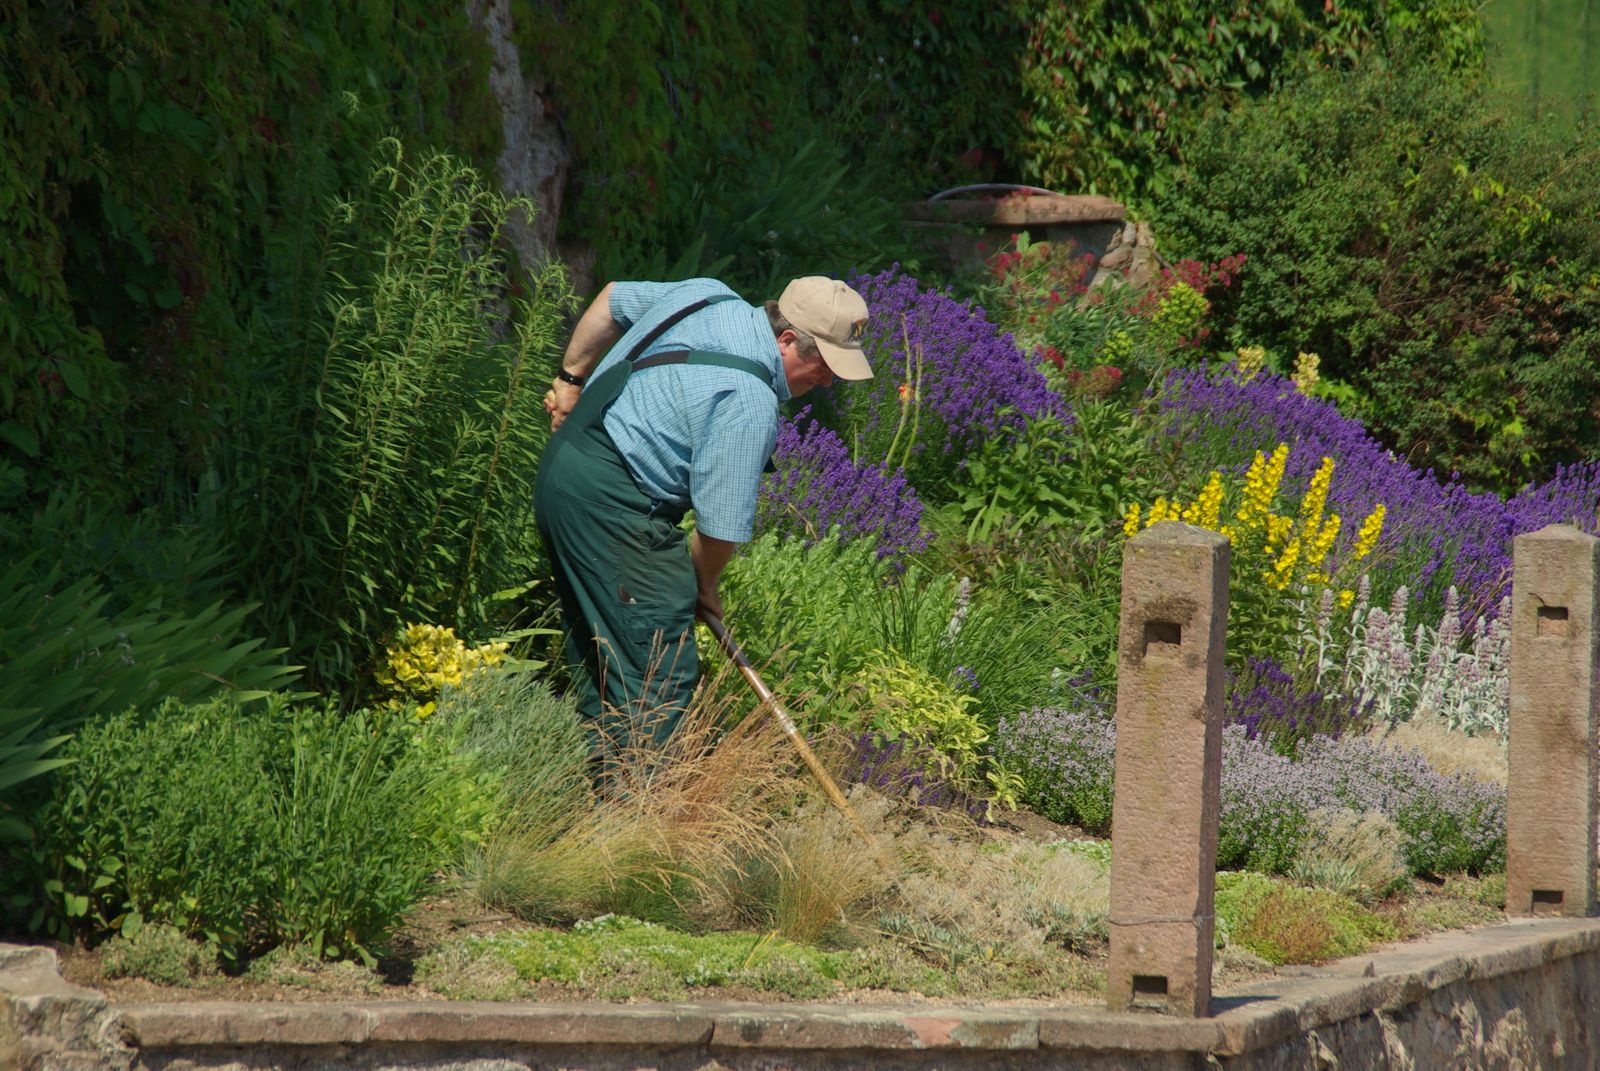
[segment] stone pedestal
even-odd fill
[[[1507,911],[1517,915],[1586,915],[1592,913],[1595,897],[1597,795],[1596,740],[1597,615],[1600,611],[1600,540],[1567,525],[1552,525],[1514,540],[1507,820]]]
[[[1114,1009],[1151,1007],[1186,1016],[1208,1015],[1213,953],[1215,872],[1218,832],[1229,544],[1220,534],[1177,522],[1164,522],[1146,529],[1127,542],[1123,566],[1113,818],[1108,1004]]]

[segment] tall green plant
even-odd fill
[[[112,596],[95,578],[65,579],[61,566],[41,567],[39,555],[29,555],[0,571],[0,839],[20,834],[26,821],[8,813],[18,785],[62,764],[52,753],[84,721],[131,707],[148,707],[171,695],[196,700],[227,690],[246,700],[293,682],[294,669],[280,663],[281,650],[264,649],[261,639],[248,638],[244,624],[251,608],[215,604],[192,612],[166,610],[159,598],[150,598],[124,609],[112,610]]]
[[[1037,701],[1059,666],[1065,641],[1044,609],[1009,592],[980,590],[949,572],[926,572],[914,565],[896,578],[871,547],[858,541],[840,546],[836,532],[806,548],[769,534],[749,544],[724,575],[723,590],[730,627],[751,652],[770,657],[769,679],[802,702],[817,723],[847,719],[859,711],[861,692],[875,658],[893,655],[976,697],[976,711],[987,724]]]
[[[241,556],[243,585],[264,602],[267,627],[306,660],[318,682],[338,685],[360,672],[401,622],[430,622],[475,635],[497,623],[494,593],[527,584],[539,553],[528,513],[536,462],[549,428],[540,402],[570,296],[563,269],[555,262],[512,270],[501,247],[500,235],[511,211],[533,212],[532,204],[493,193],[474,170],[441,153],[409,160],[397,140],[381,146],[364,187],[329,210],[326,242],[307,242],[306,259],[323,314],[312,330],[259,336],[242,369],[234,442],[216,479],[220,516]]]
[[[191,706],[171,700],[148,712],[131,708],[87,726],[66,749],[74,763],[59,773],[37,811],[36,833],[4,873],[6,891],[34,907],[31,923],[59,937],[133,933],[148,923],[165,923],[210,940],[230,959],[278,943],[296,943],[325,956],[373,958],[405,910],[414,904],[438,868],[456,861],[462,838],[481,822],[470,791],[472,771],[448,735],[395,718],[346,716],[330,705],[296,705],[277,693],[259,710],[244,712],[231,700]]]

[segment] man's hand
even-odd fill
[[[697,618],[704,620],[713,615],[720,622],[724,616],[723,605],[718,592],[714,590],[710,592],[703,592],[698,593],[696,613]]]
[[[559,428],[576,404],[582,389],[556,378],[544,398],[544,407],[551,420],[551,428],[552,432]]]
[[[707,536],[696,530],[691,537],[690,549],[697,580],[697,617],[703,619],[712,614],[720,620],[723,616],[723,608],[718,589],[720,576],[738,546],[734,543]]]

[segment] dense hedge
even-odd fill
[[[1476,486],[1508,491],[1592,450],[1600,427],[1593,401],[1600,388],[1600,166],[1592,131],[1561,132],[1507,120],[1501,103],[1481,81],[1453,79],[1410,59],[1375,58],[1348,72],[1323,72],[1269,99],[1211,118],[1187,144],[1188,171],[1158,208],[1160,232],[1172,250],[1204,258],[1243,249],[1251,255],[1240,285],[1214,301],[1218,325],[1237,344],[1263,344],[1287,370],[1300,350],[1320,353],[1322,374],[1343,383],[1324,386],[1345,410],[1419,466],[1458,472]]]
[[[493,150],[499,130],[486,89],[487,53],[461,7],[416,0],[309,5],[282,0],[170,0],[152,5],[122,0],[92,0],[72,5],[0,0],[0,256],[0,507],[15,504],[50,480],[80,478],[124,500],[153,486],[187,484],[203,466],[207,443],[220,432],[211,413],[225,366],[260,326],[252,318],[288,272],[286,237],[324,212],[323,201],[363,173],[379,137],[391,131],[452,146],[476,159]]]

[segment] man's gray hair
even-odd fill
[[[770,300],[765,302],[765,307],[775,338],[785,331],[792,331],[796,334],[799,351],[803,357],[821,359],[821,354],[813,336],[795,327],[781,312],[778,301]]]

